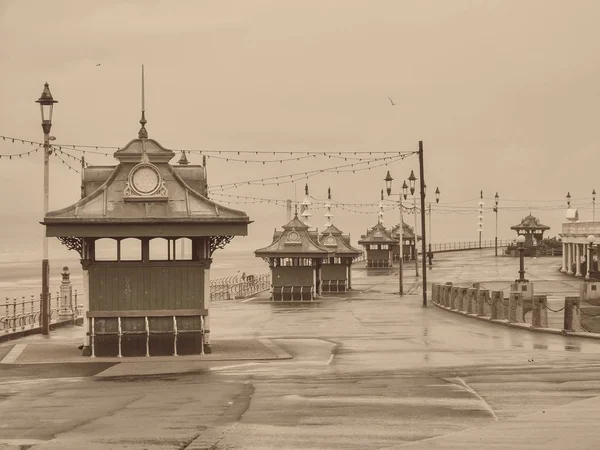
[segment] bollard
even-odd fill
[[[503,315],[503,295],[502,291],[492,291],[491,298],[491,303],[490,320],[502,320],[504,316]]]
[[[532,302],[532,328],[548,328],[547,305],[547,295],[534,295]]]
[[[490,296],[490,292],[491,291],[482,289],[478,291],[477,300],[475,311],[476,316],[484,316],[485,314],[485,309],[486,299],[489,303]]]
[[[478,288],[469,288],[467,289],[467,293],[466,310],[467,314],[473,314],[474,310],[475,310],[475,306],[478,290]]]
[[[564,331],[572,331],[572,332],[581,330],[580,319],[580,311],[579,307],[580,303],[580,297],[565,297],[564,314],[564,323],[563,325]]]
[[[457,309],[460,311],[465,312],[467,311],[468,291],[468,288],[460,288],[460,293],[459,293]]]
[[[457,310],[457,304],[460,292],[460,288],[458,287],[453,287],[450,293],[449,306],[451,310]]]
[[[446,293],[444,299],[445,304],[449,304],[452,291],[453,283],[451,282],[447,282],[445,283],[446,289]]]
[[[450,291],[450,294],[448,300],[448,305],[446,305],[452,309],[456,309],[456,300],[458,296],[459,290],[460,288],[453,286]]]
[[[523,304],[522,294],[519,292],[510,292],[509,297],[509,302],[508,321],[512,323],[522,322],[523,312],[522,304]]]

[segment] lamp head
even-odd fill
[[[516,243],[522,244],[524,243],[526,239],[524,235],[523,236],[522,234],[518,236],[516,240],[518,242]]]
[[[415,190],[415,184],[416,178],[412,169],[409,178],[409,180],[411,195],[413,195]]]
[[[595,240],[595,236],[594,235],[590,235],[587,237],[587,241],[591,244],[593,244]]]
[[[406,180],[403,181],[402,192],[403,196],[406,201],[407,198],[407,193],[408,187],[406,183]]]
[[[39,99],[35,101],[40,104],[42,124],[50,124],[52,119],[53,107],[58,101],[54,100],[49,88],[49,84],[46,82],[42,93]]]
[[[391,191],[393,178],[391,176],[389,170],[388,170],[385,178],[384,178],[386,185],[387,196],[391,195]]]

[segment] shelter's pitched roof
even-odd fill
[[[319,242],[321,245],[334,251],[336,256],[354,257],[362,254],[362,251],[355,248],[350,245],[350,237],[346,235],[346,236],[336,227],[332,224],[325,229],[319,236]]]
[[[540,220],[533,215],[529,214],[529,215],[523,218],[520,224],[512,226],[511,227],[512,230],[549,230],[551,227],[541,224]]]
[[[367,234],[363,236],[361,240],[358,241],[359,245],[374,243],[383,244],[389,243],[390,244],[398,244],[398,240],[394,238],[386,228],[380,222],[373,227],[367,231]]]
[[[333,252],[329,249],[321,246],[315,238],[315,232],[309,231],[307,225],[299,219],[296,213],[293,219],[287,224],[282,227],[283,231],[276,230],[274,233],[273,241],[269,246],[255,250],[255,256],[260,257],[309,257],[324,258],[333,256]]]
[[[414,228],[408,225],[404,222],[403,223],[403,239],[406,240],[414,240],[415,238]],[[392,228],[391,233],[392,236],[397,236],[398,234],[399,224],[397,224]],[[417,239],[420,240],[421,236],[417,235]]]
[[[104,174],[95,184],[96,189],[77,202],[67,207],[47,213],[43,223],[56,229],[68,225],[94,225],[108,224],[112,225],[141,224],[161,226],[184,223],[197,225],[225,223],[236,226],[234,235],[247,235],[247,225],[251,222],[245,212],[219,205],[194,189],[184,180],[177,169],[168,163],[175,154],[152,139],[134,139],[113,155],[121,162],[113,167],[103,167]],[[190,169],[188,177],[201,172]],[[230,226],[227,233],[232,234]]]

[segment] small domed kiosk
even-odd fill
[[[351,289],[352,278],[351,275],[351,266],[355,258],[362,254],[362,251],[355,248],[350,245],[350,235],[346,235],[334,225],[331,220],[334,216],[331,211],[331,190],[329,187],[328,192],[328,201],[325,206],[327,208],[325,229],[318,237],[320,244],[324,247],[333,251],[333,256],[325,259],[322,268],[322,292],[344,292]]]
[[[402,254],[405,260],[414,260],[416,255],[416,246],[414,229],[410,226],[403,222],[403,232],[402,236],[403,240],[403,248]],[[400,256],[400,247],[399,245],[393,248],[393,260],[399,260]],[[391,236],[399,236],[399,223],[392,228],[391,232]],[[421,241],[421,236],[417,236],[417,241]]]
[[[84,273],[86,332],[83,352],[92,356],[143,356],[197,354],[210,351],[210,268],[214,251],[225,246],[235,236],[245,236],[250,221],[246,213],[222,206],[208,199],[206,166],[188,165],[184,154],[178,167],[168,163],[176,154],[147,136],[145,115],[143,110],[139,136],[113,155],[120,163],[115,166],[90,166],[83,169],[81,200],[66,208],[48,213],[44,219],[47,237],[57,237],[64,245],[79,252]],[[177,245],[182,239],[187,240],[189,251],[185,256],[177,252]],[[113,250],[112,255],[100,254],[100,247]]]
[[[275,230],[272,243],[266,247],[255,251],[255,256],[262,258],[268,262],[272,275],[272,282],[271,299],[275,301],[311,301],[322,293],[321,269],[324,259],[333,257],[333,251],[320,245],[313,237],[309,231],[309,226],[300,220],[296,211],[293,219],[287,224],[282,227],[283,231]]]
[[[358,242],[365,250],[367,263],[366,268],[387,268],[393,266],[393,260],[394,248],[399,246],[398,240],[393,238],[390,233],[381,222],[380,222],[368,230],[366,234],[361,236],[361,238]]]

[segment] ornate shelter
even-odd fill
[[[393,267],[393,256],[394,248],[399,246],[398,240],[393,238],[390,233],[380,221],[379,223],[366,232],[357,243],[365,248],[367,263],[367,267]]]
[[[414,229],[410,226],[403,222],[403,249],[402,253],[405,260],[414,260],[416,255],[416,246]],[[398,244],[393,250],[393,258],[395,261],[399,259],[400,255],[400,247]],[[391,235],[397,238],[399,229],[399,223],[392,228]],[[417,242],[421,240],[421,236],[417,235]]]
[[[322,269],[322,288],[323,292],[344,292],[350,289],[352,284],[351,267],[354,258],[362,254],[362,251],[355,248],[350,245],[350,236],[342,233],[336,226],[332,224],[319,235],[319,243],[324,247],[332,250],[334,255],[325,260]]]
[[[138,137],[113,154],[119,162],[117,166],[89,166],[82,171],[81,200],[65,208],[48,213],[44,219],[47,236],[58,237],[68,248],[78,250],[84,271],[84,285],[87,289],[85,311],[87,319],[85,346],[91,356],[142,356],[192,354],[210,351],[210,267],[214,250],[225,246],[233,237],[246,235],[250,221],[246,213],[222,206],[208,199],[206,166],[188,165],[184,154],[176,167],[168,163],[176,154],[149,137],[145,128],[146,121],[143,112]],[[178,254],[176,243],[182,239],[188,240],[190,251],[187,255]]]
[[[549,230],[551,227],[541,224],[539,219],[530,214],[523,218],[520,224],[511,227],[511,229],[516,231],[518,235],[524,235],[526,240],[524,244],[526,247],[530,247],[542,241],[544,231]]]
[[[255,251],[255,256],[263,258],[268,262],[272,273],[272,287],[271,296],[272,300],[312,300],[322,292],[321,270],[324,259],[332,257],[334,252],[320,245],[310,232],[307,225],[299,219],[296,211],[293,220],[283,226],[283,231],[274,230],[273,243],[266,247]]]

